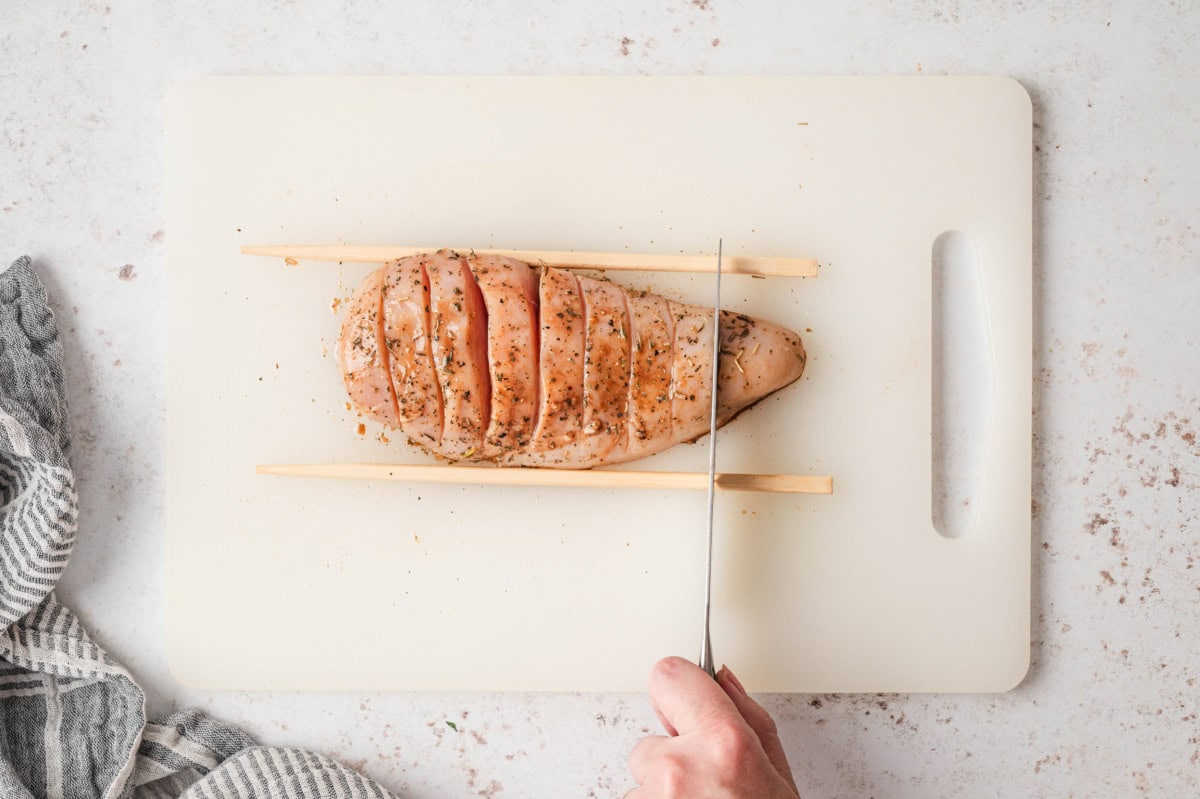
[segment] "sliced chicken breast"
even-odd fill
[[[339,341],[339,358],[350,399],[365,414],[389,426],[400,427],[412,439],[449,460],[490,460],[502,465],[582,468],[637,459],[709,432],[713,357],[719,357],[718,420],[722,425],[751,404],[801,377],[807,356],[799,336],[786,328],[739,314],[721,312],[719,352],[713,352],[713,310],[677,303],[656,295],[629,291],[614,283],[492,255],[463,255],[444,250],[393,262],[369,276],[350,303]]]

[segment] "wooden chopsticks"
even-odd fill
[[[459,248],[458,252],[507,256],[530,263],[573,269],[714,273],[716,264],[715,255],[664,255],[617,253]],[[336,245],[246,245],[241,248],[242,254],[283,258],[290,263],[308,260],[360,263],[382,263],[414,254],[432,252],[438,248],[430,247]],[[728,255],[723,258],[722,273],[763,276],[818,277],[817,259],[806,258],[759,257]]]
[[[645,471],[567,470],[544,468],[523,468],[361,463],[340,464],[285,464],[256,466],[256,473],[281,476],[485,485],[509,485],[542,487],[654,489],[665,490],[703,490],[707,488],[708,474],[702,473]],[[716,486],[720,490],[777,493],[832,494],[832,477],[778,474],[717,473]]]

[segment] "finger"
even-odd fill
[[[699,729],[722,717],[739,717],[737,709],[721,686],[693,663],[678,657],[668,657],[657,662],[651,672],[649,686],[651,703],[669,735],[684,734]]]
[[[726,665],[717,674],[717,680],[744,719],[757,736],[764,751],[777,772],[787,781],[794,791],[798,793],[776,725],[769,712],[749,695],[740,681]]]
[[[677,736],[679,733],[672,725],[658,705],[653,695],[651,695],[650,700],[651,706],[655,714],[667,735],[673,737]]]
[[[669,743],[671,738],[655,735],[643,738],[635,745],[628,759],[628,766],[631,774],[636,782],[640,785],[644,783],[655,762]]]

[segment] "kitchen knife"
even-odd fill
[[[716,273],[716,284],[713,317],[713,344],[709,446],[709,467],[708,478],[706,567],[703,638],[699,666],[711,677],[715,678],[716,674],[712,654],[710,627],[710,619],[712,580],[714,510],[715,504],[716,445],[720,341],[721,281],[723,240],[719,240]]]

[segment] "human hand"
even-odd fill
[[[650,701],[668,735],[649,736],[638,742],[629,757],[629,767],[639,786],[625,795],[627,799],[796,799],[798,795],[774,721],[764,708],[750,698],[735,676],[725,666],[718,673],[716,682],[691,662],[672,656],[656,663],[650,675]]]

